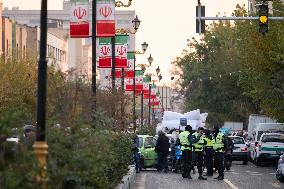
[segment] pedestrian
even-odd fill
[[[136,173],[139,173],[141,169],[140,162],[139,146],[139,139],[138,135],[135,135],[133,139],[133,156],[135,165]]]
[[[224,178],[224,150],[226,146],[225,141],[224,134],[221,132],[219,132],[219,127],[215,126],[214,129],[213,147],[214,151],[214,159],[216,162],[216,168],[218,171],[219,176],[214,179],[220,180],[223,180]]]
[[[162,130],[158,132],[158,137],[157,142],[155,148],[155,152],[156,152],[158,156],[158,160],[157,169],[159,171],[164,171],[166,174],[168,171],[168,164],[167,157],[169,154],[169,150],[170,146],[169,139]]]
[[[192,145],[193,137],[191,131],[192,133],[192,128],[189,124],[185,127],[185,131],[181,132],[179,135],[179,140],[181,145],[182,155],[182,177],[192,179],[192,178],[190,175],[193,165],[192,158]]]
[[[203,171],[204,153],[203,155],[204,149],[205,144],[206,146],[206,141],[204,139],[204,129],[203,127],[199,127],[197,132],[196,132],[193,134],[194,138],[194,145],[193,143],[194,154],[193,152],[194,161],[197,166],[198,171],[199,175],[198,179],[201,180],[207,180],[207,178],[203,177],[202,173]]]
[[[207,171],[206,176],[213,176],[213,162],[214,154],[213,143],[213,139],[212,134],[210,130],[206,130],[205,132],[205,136],[204,139],[206,142],[205,149],[205,153],[204,160],[206,168]]]

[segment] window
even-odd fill
[[[262,142],[273,142],[284,143],[284,135],[263,135],[262,140]]]
[[[245,144],[244,140],[242,139],[244,138],[238,137],[231,137],[232,140],[234,144]]]
[[[153,137],[146,137],[145,140],[145,146],[144,144],[145,148],[147,146],[155,147],[155,146],[154,142]]]

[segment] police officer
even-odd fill
[[[205,135],[204,140],[206,141],[205,150],[205,154],[204,161],[205,159],[205,164],[207,171],[206,176],[213,176],[213,159],[214,155],[213,142],[213,138],[210,130],[206,130],[205,133]]]
[[[203,137],[204,132],[204,128],[203,127],[199,127],[197,132],[194,133],[194,149],[194,160],[197,164],[197,167],[199,175],[198,179],[201,180],[207,180],[207,178],[204,178],[202,174],[203,170],[203,162],[204,156],[203,154],[204,146],[206,143],[205,139],[204,141],[204,135]]]
[[[214,129],[213,147],[215,154],[214,159],[216,162],[217,169],[219,174],[219,176],[214,179],[220,180],[223,180],[224,178],[224,150],[226,146],[225,138],[223,133],[221,132],[219,132],[219,127],[215,126]]]
[[[192,132],[192,128],[189,124],[185,127],[185,131],[181,132],[179,135],[179,141],[181,146],[182,154],[182,177],[192,179],[191,175],[190,177],[190,172],[192,168],[192,139],[193,137],[191,133]]]

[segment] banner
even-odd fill
[[[97,19],[96,25],[97,27],[97,37],[111,37],[115,36],[115,15],[114,17],[115,11],[115,1],[113,0],[97,0],[97,15],[96,13]]]
[[[149,98],[149,93],[147,94],[148,93],[144,94],[144,99],[150,99],[148,98],[155,99],[156,99],[157,95],[157,89],[156,85],[152,85],[151,88],[151,94]]]
[[[89,36],[89,0],[70,0],[70,37],[73,38],[88,38]]]
[[[143,77],[143,90],[145,95],[149,94],[149,87],[150,81],[148,77]]]
[[[135,56],[134,52],[127,52],[127,68],[125,70],[125,75],[124,73],[125,78],[134,78],[134,68],[135,70],[134,65],[134,56]]]
[[[99,38],[99,60],[98,67],[101,68],[110,68],[112,67],[111,50],[111,38]]]
[[[127,47],[128,35],[116,35],[115,40],[115,67],[118,68],[126,68],[128,67],[127,56]]]
[[[125,91],[133,91],[134,89],[133,78],[126,78],[125,81]]]
[[[136,70],[135,73],[135,90],[140,91],[144,90],[143,89],[143,76],[144,72],[141,70]]]

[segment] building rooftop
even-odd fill
[[[69,31],[68,29],[58,28],[48,28],[48,32],[54,35],[55,36],[65,40],[67,40],[68,37],[69,39]]]

